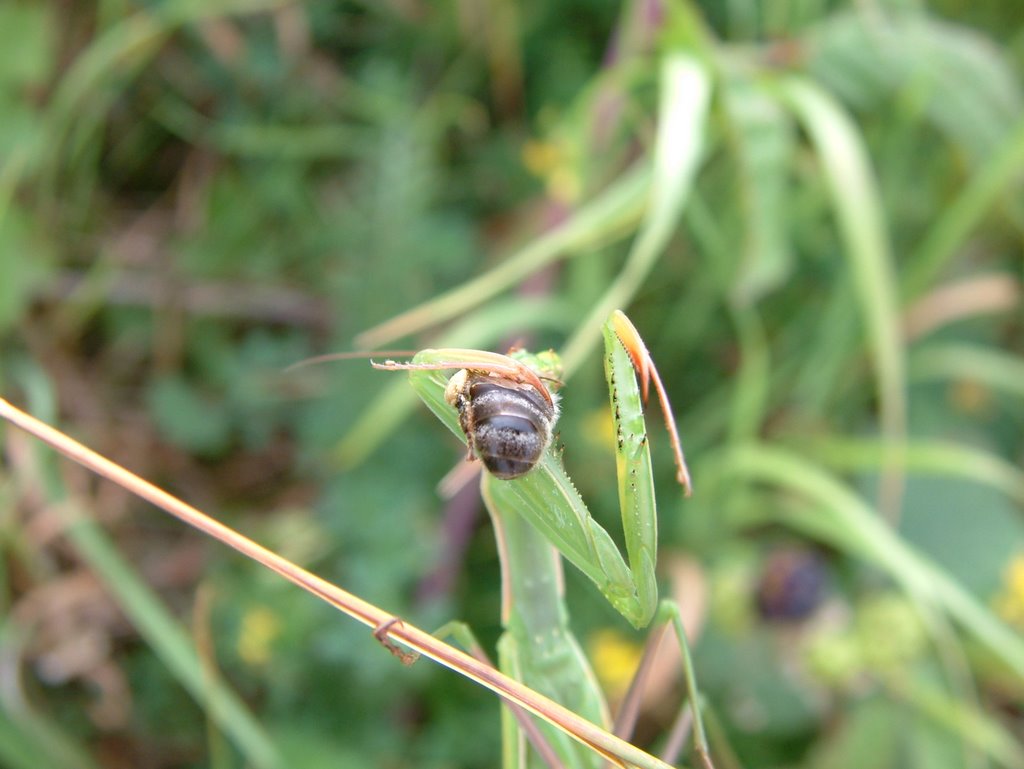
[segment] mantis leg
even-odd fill
[[[701,712],[702,705],[696,682],[695,674],[679,607],[673,600],[663,600],[659,606],[658,616],[672,627],[681,651],[688,702],[693,714],[694,730],[694,746],[703,766],[707,769],[713,769],[711,758]]]
[[[653,659],[665,636],[672,634],[679,649],[686,695],[677,724],[692,722],[694,749],[703,769],[713,769],[702,713],[703,702],[698,691],[690,652],[679,606],[674,600],[663,599],[660,603],[651,634],[648,639],[642,659],[616,718],[614,734],[628,740],[639,716],[641,698],[651,670]],[[674,764],[685,742],[687,727],[681,734],[671,734],[661,756],[664,761]]]

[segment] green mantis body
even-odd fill
[[[503,621],[505,633],[499,644],[500,665],[504,671],[606,728],[609,716],[596,680],[570,629],[563,599],[560,554],[590,578],[612,605],[637,629],[649,625],[658,609],[656,576],[657,522],[651,465],[638,371],[645,393],[650,360],[632,324],[617,310],[604,325],[605,367],[617,440],[616,460],[620,503],[627,556],[624,560],[609,534],[595,521],[564,470],[558,451],[549,445],[532,470],[512,480],[499,480],[484,471],[481,492],[494,524],[502,561],[504,590]],[[516,353],[514,358],[472,350],[441,349],[420,351],[409,363],[384,363],[382,369],[409,369],[412,386],[430,409],[455,435],[465,439],[458,415],[446,395],[449,369],[469,370],[481,376],[517,380],[512,386],[526,388],[546,387],[539,380],[556,381],[560,373],[557,355]],[[603,758],[560,735],[551,733],[552,747],[564,766],[601,766]],[[505,767],[543,765],[521,739],[506,739]],[[665,410],[668,403],[655,371],[654,380]],[[680,479],[688,489],[688,477],[679,452]],[[511,718],[505,718],[506,735],[511,737],[517,730]]]

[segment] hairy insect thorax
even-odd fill
[[[461,427],[467,438],[470,452],[481,460],[488,471],[498,479],[507,480],[519,477],[530,471],[538,462],[549,444],[557,417],[557,405],[553,397],[550,401],[531,386],[518,383],[502,377],[463,369],[450,378],[444,398],[457,410]]]

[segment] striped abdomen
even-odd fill
[[[516,478],[530,471],[540,459],[550,440],[558,409],[531,387],[506,383],[499,378],[463,371],[455,375],[449,385],[450,400],[459,412],[461,426],[467,437],[471,449],[493,476],[504,480]]]

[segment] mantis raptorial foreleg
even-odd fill
[[[709,764],[695,685],[678,612],[663,601],[659,610],[656,580],[657,520],[651,464],[643,407],[650,381],[655,385],[677,457],[678,479],[689,494],[689,480],[664,388],[638,333],[626,317],[616,310],[604,325],[605,367],[616,434],[616,465],[627,560],[623,558],[608,533],[595,521],[564,470],[559,455],[551,446],[551,431],[557,416],[557,398],[545,382],[557,383],[560,374],[558,358],[552,353],[531,355],[520,351],[509,356],[464,349],[424,350],[407,363],[375,364],[380,368],[409,370],[414,388],[439,419],[464,440],[487,468],[482,481],[483,496],[494,523],[502,558],[504,594],[503,620],[506,631],[499,646],[501,665],[509,673],[601,725],[608,722],[606,709],[592,672],[569,628],[562,596],[560,554],[591,578],[612,605],[637,628],[646,627],[658,612],[660,621],[672,621],[684,652],[698,754]],[[599,766],[604,759],[555,734],[552,743],[566,766]],[[535,765],[519,741],[506,755],[512,766]],[[458,372],[449,379],[441,372],[453,369]]]

